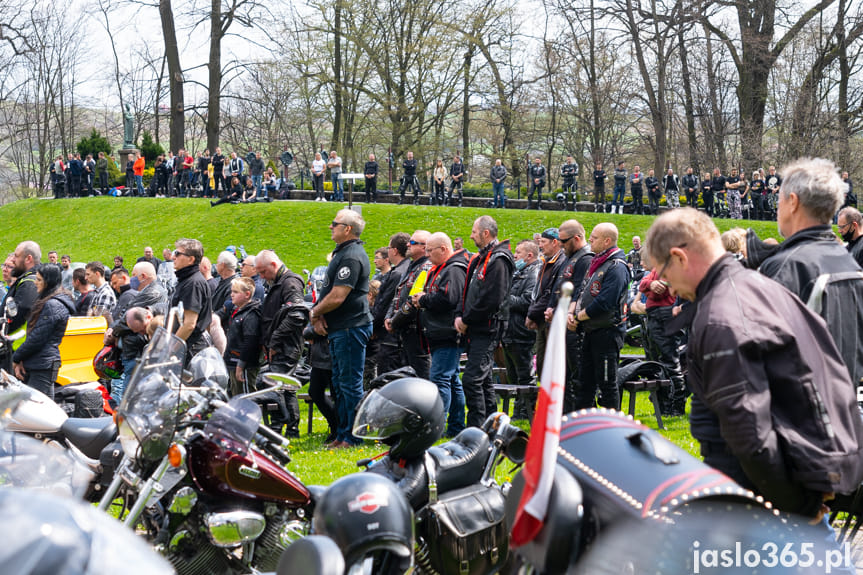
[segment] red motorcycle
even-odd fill
[[[119,440],[124,454],[114,478],[98,506],[104,510],[119,504],[119,515],[127,526],[144,530],[148,538],[181,575],[244,573],[275,570],[281,552],[292,542],[308,533],[313,492],[285,468],[290,459],[286,451],[288,441],[261,424],[261,411],[248,395],[226,400],[227,371],[216,349],[205,350],[194,357],[187,373],[182,369],[186,344],[162,328],[154,336],[132,377],[118,411]],[[296,381],[287,376],[268,374],[269,391],[295,386]]]

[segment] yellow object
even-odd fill
[[[69,318],[65,333],[59,347],[62,362],[56,382],[63,386],[72,383],[98,381],[98,376],[93,369],[93,359],[104,345],[103,341],[107,326],[107,321],[103,316],[91,317],[82,317],[74,316]]]
[[[424,288],[427,278],[428,273],[427,270],[422,270],[416,279],[409,293],[409,297],[410,296],[423,293]]]

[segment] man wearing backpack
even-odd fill
[[[802,159],[791,163],[783,171],[784,177],[779,189],[777,222],[780,233],[786,239],[773,254],[761,264],[759,271],[786,287],[824,319],[854,383],[855,389],[860,387],[863,376],[863,346],[859,345],[863,332],[863,308],[855,303],[863,301],[863,271],[851,255],[836,239],[831,226],[833,216],[843,202],[845,187],[834,164],[826,159]]]

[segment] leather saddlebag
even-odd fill
[[[442,495],[438,501],[429,504],[418,513],[418,534],[429,547],[429,559],[434,570],[441,574],[454,575],[484,575],[494,573],[505,561],[508,554],[509,536],[505,518],[505,497],[498,488],[475,484],[468,487],[448,492]]]

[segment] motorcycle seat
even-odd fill
[[[490,447],[490,442],[487,434],[478,427],[470,427],[465,429],[449,441],[429,449],[429,453],[436,464],[436,476],[439,493],[471,485],[479,481],[487,463]]]
[[[429,449],[435,472],[439,494],[477,483],[481,477],[487,461],[490,447],[490,442],[486,433],[479,428],[471,427],[464,430],[451,440]],[[415,512],[428,503],[428,476],[423,456],[407,461],[392,460],[386,455],[368,469],[368,471],[386,476],[396,483],[405,495]]]
[[[96,418],[68,418],[61,426],[60,431],[67,440],[89,458],[98,460],[102,449],[113,441],[117,436],[117,429],[111,416]]]

